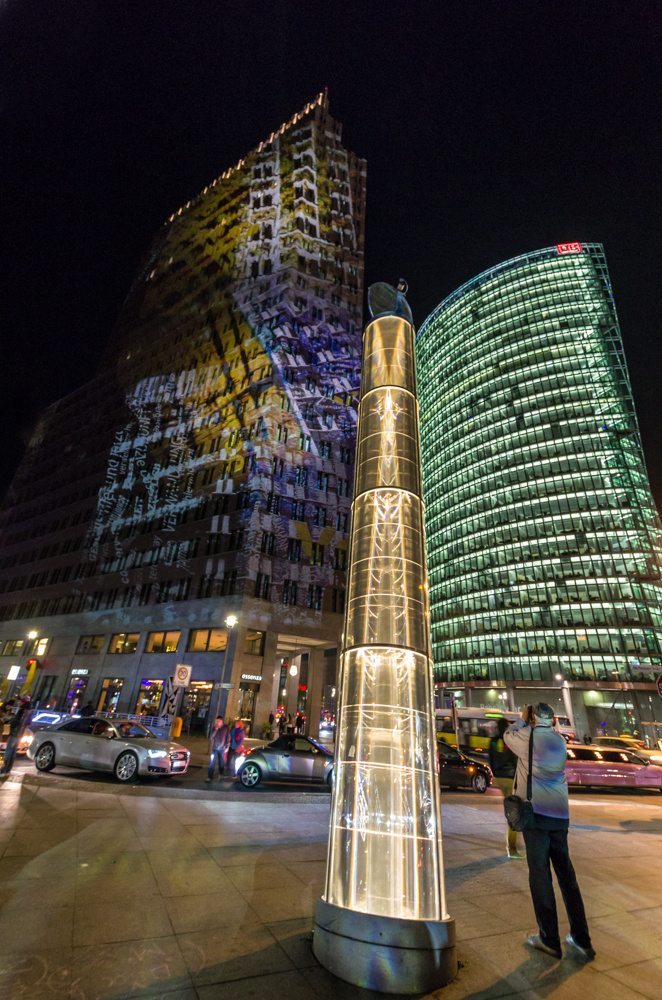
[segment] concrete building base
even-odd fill
[[[420,994],[444,986],[456,976],[458,967],[456,955],[454,920],[430,921],[392,918],[354,911],[328,903],[319,896],[316,906],[313,946],[315,956],[322,966],[340,979],[358,986],[380,992],[402,994]]]

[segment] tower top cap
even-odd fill
[[[407,282],[400,278],[396,288],[385,282],[379,282],[370,286],[368,292],[368,305],[372,319],[385,315],[395,315],[403,318],[413,325],[413,320],[410,307],[405,297],[408,287]]]

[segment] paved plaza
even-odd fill
[[[121,789],[109,782],[83,782],[19,772],[0,788],[0,996],[5,1000],[118,1000],[123,997],[164,998],[168,1000],[300,1000],[366,998],[376,995],[342,983],[320,968],[312,954],[310,939],[314,906],[324,880],[329,797],[296,794],[234,797],[232,791]],[[584,793],[571,795],[571,850],[585,898],[597,959],[587,966],[526,951],[522,945],[525,932],[535,930],[525,862],[505,860],[505,831],[500,798],[459,792],[442,795],[445,855],[450,912],[457,922],[461,968],[455,981],[433,995],[448,1000],[494,1000],[501,998],[568,1000],[662,1000],[662,796]]]

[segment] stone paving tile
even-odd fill
[[[211,892],[225,892],[234,888],[227,875],[210,859],[202,862],[180,864],[164,872],[160,872],[156,874],[159,890],[163,896],[174,896],[195,895]]]
[[[6,908],[0,914],[0,940],[3,953],[8,954],[19,952],[39,952],[56,948],[72,948],[74,907],[58,907],[35,910],[19,908]]]
[[[634,987],[640,993],[652,1000],[662,1000],[662,959],[659,958],[624,966],[614,969],[606,970],[605,975],[615,980],[625,987]]]
[[[193,985],[176,938],[172,936],[152,940],[80,947],[74,948],[70,1000],[116,1000],[127,997],[150,997],[164,995],[168,997]]]
[[[602,917],[591,922],[590,929],[592,942],[597,954],[593,967],[597,970],[609,970],[622,966],[662,957],[662,933],[658,924],[642,918],[635,912],[628,912]]]
[[[264,975],[258,975],[241,980],[240,989],[240,1000],[263,1000],[268,997],[277,1000],[314,1000],[310,984],[300,971],[295,970]],[[237,1000],[238,985],[235,981],[198,987],[198,994],[199,1000]]]
[[[238,922],[244,923],[259,922],[257,915],[248,902],[238,891],[229,889],[221,893],[210,893],[187,896],[177,896],[169,897],[164,900],[173,928],[177,934],[182,934],[213,929],[220,927],[232,927]]]
[[[94,902],[77,903],[74,916],[73,933],[73,946],[78,946],[113,943],[123,941],[136,941],[147,938],[156,938],[173,935],[173,929],[165,903],[160,897],[151,897],[146,905],[136,905],[139,897],[129,889],[124,899],[115,900],[108,905],[101,889],[101,899],[97,898]]]
[[[271,921],[276,914],[283,919],[294,919],[302,917],[312,917],[318,892],[315,887],[307,886],[300,884],[300,886],[271,889],[261,889],[247,890],[243,894],[249,902],[262,921]]]
[[[288,868],[282,865],[274,864],[264,864],[260,865],[254,865],[234,866],[227,869],[227,876],[235,887],[242,892],[257,889],[272,889],[301,886],[302,880]]]
[[[2,913],[19,908],[29,909],[35,912],[44,908],[72,906],[74,904],[75,886],[74,880],[70,878],[44,878],[42,879],[16,879],[10,882],[0,885],[0,906]]]
[[[286,867],[303,882],[310,885],[323,886],[326,879],[326,859],[318,861],[287,862]]]
[[[72,960],[73,953],[71,947],[56,947],[47,949],[22,953],[10,953],[4,950],[0,959],[0,995],[7,1000],[69,1000],[70,995]]]
[[[304,917],[287,920],[281,920],[265,925],[294,964],[297,969],[318,965],[312,951],[312,939],[313,915]]]
[[[262,923],[236,925],[232,928],[218,928],[192,934],[178,935],[178,942],[195,986],[241,980],[252,977],[258,970],[262,976],[272,973],[294,970],[294,964],[272,935]]]

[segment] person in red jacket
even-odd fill
[[[227,752],[230,740],[230,733],[227,725],[225,725],[223,719],[220,715],[216,720],[215,726],[210,739],[210,765],[208,775],[206,782],[212,782],[217,763],[219,772],[219,782],[224,774]]]
[[[229,746],[226,761],[226,767],[230,778],[234,778],[235,774],[234,769],[235,758],[241,754],[243,750],[245,735],[241,719],[238,719],[230,731]]]

